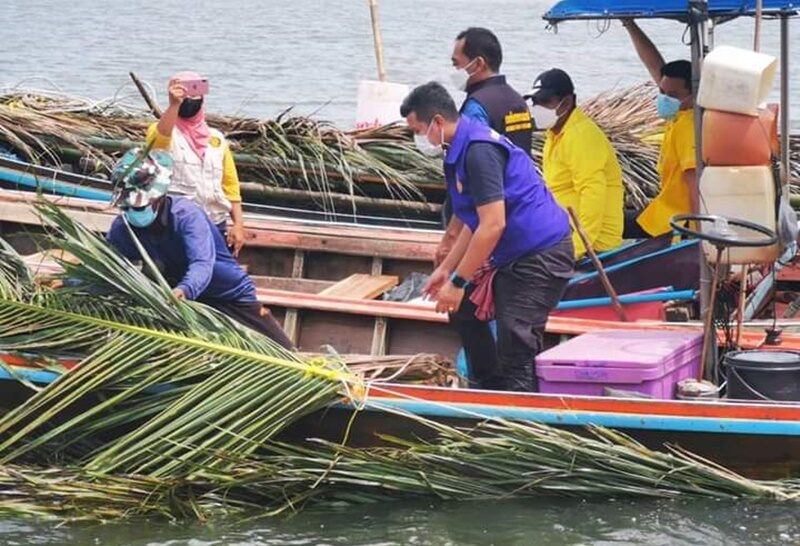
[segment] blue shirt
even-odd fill
[[[558,206],[535,167],[529,155],[505,137],[480,122],[461,115],[454,136],[444,160],[444,166],[447,188],[453,207],[454,214],[474,233],[479,225],[478,206],[496,200],[503,199],[506,213],[506,226],[490,258],[494,267],[502,267],[530,253],[549,249],[571,234],[571,230],[566,212]],[[498,161],[484,144],[497,147],[507,155],[506,162]],[[497,186],[495,180],[502,178],[502,190],[482,187],[489,183],[493,188]]]
[[[463,104],[461,110],[461,114],[491,127],[491,122],[487,112],[480,102],[473,98],[467,98]]]
[[[181,289],[189,300],[246,301],[256,301],[255,286],[247,274],[238,264],[230,252],[220,232],[212,223],[204,211],[191,200],[180,197],[167,197],[163,206],[168,209],[161,211],[155,222],[147,228],[132,228],[147,253],[159,266],[170,285]],[[122,217],[116,217],[106,238],[121,254],[131,260],[140,260],[141,256],[132,240]]]

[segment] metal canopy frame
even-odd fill
[[[563,0],[558,2],[544,15],[544,19],[553,24],[569,20],[592,20],[616,18],[655,18],[670,19],[686,22],[690,19],[687,0]],[[757,9],[757,2],[750,0],[712,0],[706,3],[708,16],[714,19],[727,20],[743,16],[755,16]],[[764,0],[762,8],[762,16],[772,18],[796,15],[800,12],[800,0]]]

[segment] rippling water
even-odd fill
[[[374,78],[374,54],[365,0],[231,0],[227,2],[200,0],[70,0],[3,0],[0,4],[0,83],[44,87],[56,84],[65,91],[95,99],[132,92],[126,73],[131,70],[156,86],[162,100],[165,79],[175,71],[192,68],[211,77],[210,109],[221,112],[270,117],[292,105],[303,114],[315,113],[348,128],[353,122],[357,80]],[[599,502],[548,500],[535,502],[416,504],[400,503],[303,514],[292,519],[243,523],[217,522],[213,525],[119,525],[62,527],[16,519],[0,520],[0,543],[7,545],[48,544],[144,545],[289,544],[295,545],[494,544],[800,544],[800,528],[795,507],[745,503],[625,501]],[[389,79],[414,85],[447,74],[453,37],[466,26],[481,25],[495,29],[505,47],[504,71],[515,86],[525,88],[539,71],[558,65],[572,73],[581,97],[642,81],[646,76],[618,23],[605,31],[593,23],[567,23],[555,34],[545,31],[541,15],[550,3],[542,0],[383,0],[381,10]],[[688,47],[681,44],[682,25],[668,22],[644,23],[667,58],[688,57]],[[753,39],[750,20],[739,20],[718,28],[716,42],[746,46]],[[763,50],[778,53],[778,24],[766,23]],[[800,120],[800,69],[792,77],[795,118]],[[792,22],[792,51],[800,51],[800,24]]]
[[[11,546],[68,544],[105,546],[118,545],[166,546],[257,545],[291,546],[340,545],[354,546],[445,545],[462,546],[619,544],[732,546],[747,545],[769,546],[800,543],[800,528],[796,507],[767,504],[702,501],[614,501],[592,502],[556,500],[522,502],[470,503],[396,503],[323,512],[305,512],[291,519],[258,521],[242,524],[218,522],[213,525],[142,525],[92,525],[60,527],[23,521],[0,521],[3,545]]]
[[[205,0],[104,0],[3,0],[0,4],[0,84],[13,84],[26,79],[27,85],[46,86],[45,77],[67,91],[97,99],[113,95],[121,85],[129,84],[127,73],[132,70],[156,86],[163,101],[166,78],[175,71],[192,68],[211,77],[210,109],[226,113],[240,112],[258,116],[272,116],[293,105],[301,114],[315,113],[348,128],[354,121],[357,80],[374,78],[376,73],[367,0],[229,0],[225,2]],[[518,89],[527,88],[540,71],[559,65],[572,74],[581,97],[642,81],[648,77],[631,48],[625,31],[615,22],[603,33],[596,23],[578,22],[561,24],[557,34],[547,31],[541,16],[551,4],[551,0],[384,0],[381,4],[382,28],[389,79],[414,85],[449,73],[452,41],[458,32],[471,24],[492,27],[504,45],[504,72]],[[689,56],[689,48],[681,43],[683,26],[676,22],[656,21],[643,23],[667,59]],[[721,25],[717,30],[717,43],[749,47],[752,41],[752,21],[743,19]],[[765,23],[763,51],[778,54],[778,22]],[[792,77],[795,118],[800,120],[800,68]],[[793,59],[800,62],[800,23],[791,22]]]

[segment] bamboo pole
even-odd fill
[[[761,43],[761,31],[763,15],[763,0],[757,0],[756,3],[755,26],[754,37],[754,51],[759,52]]]
[[[386,80],[386,73],[384,61],[382,39],[380,29],[378,5],[378,0],[369,0],[369,5],[371,17],[374,45],[378,71],[378,79],[382,82]]]
[[[606,274],[601,262],[597,256],[586,233],[581,225],[577,216],[572,207],[567,207],[568,214],[571,218],[576,231],[581,239],[592,262],[605,289],[611,300],[613,307],[622,321],[628,322],[628,318],[616,292],[609,280]]]
[[[160,119],[162,113],[160,108],[158,105],[150,95],[142,83],[133,71],[128,73],[149,108],[151,112],[156,119]]]

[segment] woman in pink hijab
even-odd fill
[[[170,78],[168,86],[169,106],[157,123],[152,124],[148,130],[147,141],[155,149],[162,149],[170,151],[175,164],[169,192],[190,197],[198,203],[218,227],[232,249],[234,256],[238,256],[244,242],[243,215],[238,175],[228,143],[221,132],[208,126],[205,115],[204,96],[208,89],[208,81],[195,72],[181,72]],[[229,218],[232,224],[228,228]]]

